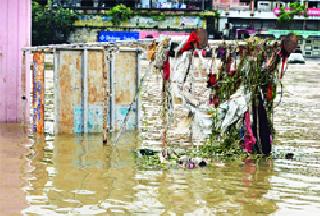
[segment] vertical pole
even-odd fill
[[[57,98],[58,98],[57,95],[59,93],[58,88],[59,88],[58,79],[58,55],[56,50],[54,47],[53,51],[54,59],[53,65],[54,63],[53,70],[53,75],[54,93],[54,110],[55,114],[54,125],[54,133],[55,135],[58,131],[57,129],[58,115],[58,106],[59,104]]]
[[[88,131],[88,50],[86,47],[84,50],[84,56],[83,61],[84,59],[83,65],[84,65],[83,69],[84,89],[84,107],[83,112],[84,110],[84,133],[87,133]]]
[[[140,70],[139,61],[140,54],[138,48],[136,51],[136,92],[139,92],[140,82],[140,72],[139,74]],[[139,129],[140,127],[140,122],[139,109],[140,111],[139,104],[139,93],[136,94],[138,94],[136,99],[136,129]]]
[[[34,58],[35,53],[31,52],[32,60],[32,73],[31,80],[32,86],[31,90],[32,100],[32,107],[31,105],[32,109],[31,111],[32,117],[32,123],[31,121],[32,127],[32,131],[35,132],[36,132],[37,128],[36,130],[36,123],[35,108],[36,98],[35,100],[36,95],[35,90],[35,66],[36,64],[34,59],[35,57]]]
[[[109,102],[108,104],[109,98],[108,81],[108,72],[109,74],[108,67],[108,63],[109,59],[108,58],[108,54],[105,48],[104,48],[102,52],[103,56],[103,96],[104,99],[103,104],[103,143],[107,143],[107,137],[108,119],[108,110]]]
[[[109,104],[109,108],[108,117],[110,118],[109,129],[111,131],[113,130],[113,126],[112,121],[113,123],[112,112],[112,105],[113,107],[112,100],[112,93],[113,95],[112,88],[112,56],[110,51],[108,51],[109,53],[108,52],[109,57],[108,62],[108,79],[109,85],[108,83],[109,99],[108,97]],[[110,112],[110,116],[109,114]]]
[[[116,87],[115,77],[115,62],[116,58],[115,53],[112,53],[111,64],[110,62],[111,67],[110,80],[111,98],[111,130],[114,131],[116,130],[115,125],[115,119],[116,115],[115,113],[116,101],[115,97],[116,91],[115,92]]]
[[[163,78],[162,87],[162,114],[161,112],[162,118],[162,156],[166,158],[167,158],[167,138],[168,120],[167,122],[168,114],[167,110],[168,104],[168,99],[167,101],[168,94],[167,89],[168,85],[168,81],[164,79]]]
[[[254,1],[252,0],[250,0],[250,16],[254,16]]]
[[[22,122],[23,126],[26,126],[26,118],[27,120],[26,113],[26,106],[27,102],[26,91],[26,69],[25,65],[26,59],[26,51],[23,51],[22,59],[21,76],[21,90],[22,108]]]
[[[43,114],[44,118],[43,119],[43,129],[44,127],[43,132],[45,133],[47,132],[46,127],[47,120],[46,116],[46,112],[45,110],[47,109],[44,109],[44,105],[46,104],[46,93],[47,89],[46,82],[46,70],[45,65],[47,53],[43,50],[43,62],[44,66],[43,75]]]
[[[45,74],[45,63],[44,65],[45,59],[45,55],[44,50],[42,50],[40,55],[41,67],[39,65],[38,69],[40,70],[38,76],[39,74],[38,80],[40,81],[41,85],[41,89],[39,89],[40,93],[39,91],[40,104],[39,102],[40,107],[38,108],[40,108],[39,113],[40,111],[40,119],[38,122],[38,132],[43,133],[44,131],[44,102],[45,84],[44,80]]]

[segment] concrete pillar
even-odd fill
[[[0,122],[19,122],[22,117],[22,112],[21,108],[22,101],[20,93],[21,87],[21,81],[22,53],[21,48],[23,47],[30,46],[31,34],[31,0],[0,0],[0,74]]]

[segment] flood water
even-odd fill
[[[274,123],[277,134],[273,148],[274,155],[294,152],[294,159],[265,159],[215,163],[213,167],[193,169],[144,170],[136,165],[133,152],[137,145],[136,133],[125,133],[116,146],[106,146],[101,143],[101,136],[58,136],[53,140],[49,137],[35,137],[31,139],[25,136],[27,132],[17,125],[0,125],[1,159],[1,212],[7,215],[21,211],[26,215],[309,215],[320,215],[320,66],[316,62],[310,62],[305,65],[291,65],[283,81],[284,85],[282,103],[274,112]]]

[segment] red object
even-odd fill
[[[231,67],[232,61],[231,57],[229,57],[227,58],[226,67],[226,73],[230,76],[234,76],[236,71],[235,69],[231,70]]]
[[[272,85],[270,82],[267,86],[267,92],[266,97],[268,101],[272,101],[273,97],[273,90]]]
[[[208,77],[208,86],[210,86],[208,87],[215,86],[217,82],[216,75],[217,74],[209,74]]]
[[[202,50],[202,56],[205,57],[206,57],[207,53],[207,51],[206,50]]]
[[[167,59],[163,64],[163,79],[165,80],[169,80],[170,74],[170,62],[168,56]]]
[[[286,57],[282,57],[282,63],[281,68],[280,79],[282,79],[284,72],[285,68],[285,64],[287,60],[287,58]]]
[[[281,47],[281,52],[280,50],[279,54],[282,60],[281,63],[280,79],[282,79],[283,76],[285,71],[285,65],[288,58],[290,54],[290,53],[287,52],[285,48],[285,45],[282,44]]]
[[[219,98],[215,95],[213,99],[213,103],[215,106],[217,108],[219,104]]]
[[[246,134],[244,138],[244,148],[248,153],[252,153],[253,151],[253,147],[256,142],[256,140],[253,134],[253,133],[250,122],[250,114],[248,111],[244,113],[244,119],[246,130]]]
[[[182,53],[186,51],[188,51],[194,48],[195,47],[199,46],[199,42],[200,42],[199,38],[196,32],[195,31],[191,33],[187,41],[183,47],[180,51]]]
[[[228,75],[232,77],[233,76],[235,75],[236,71],[234,70],[230,70],[228,73]]]
[[[219,104],[219,97],[218,99],[217,95],[213,95],[211,94],[209,98],[209,104],[212,105],[213,105],[217,108]]]

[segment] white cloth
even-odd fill
[[[246,112],[248,108],[248,103],[250,99],[250,94],[244,94],[243,91],[243,86],[241,86],[236,93],[231,96],[230,100],[220,105],[221,111],[222,112],[226,112],[223,118],[223,113],[221,114],[222,118],[221,128],[221,132],[224,133],[229,126],[233,123],[239,120],[242,115],[243,117],[244,112]]]
[[[174,72],[173,70],[171,81],[181,83],[183,83],[185,75],[186,75],[187,70],[189,66],[190,61],[190,57],[191,53],[189,52],[184,52],[180,58],[176,61],[174,67]]]

